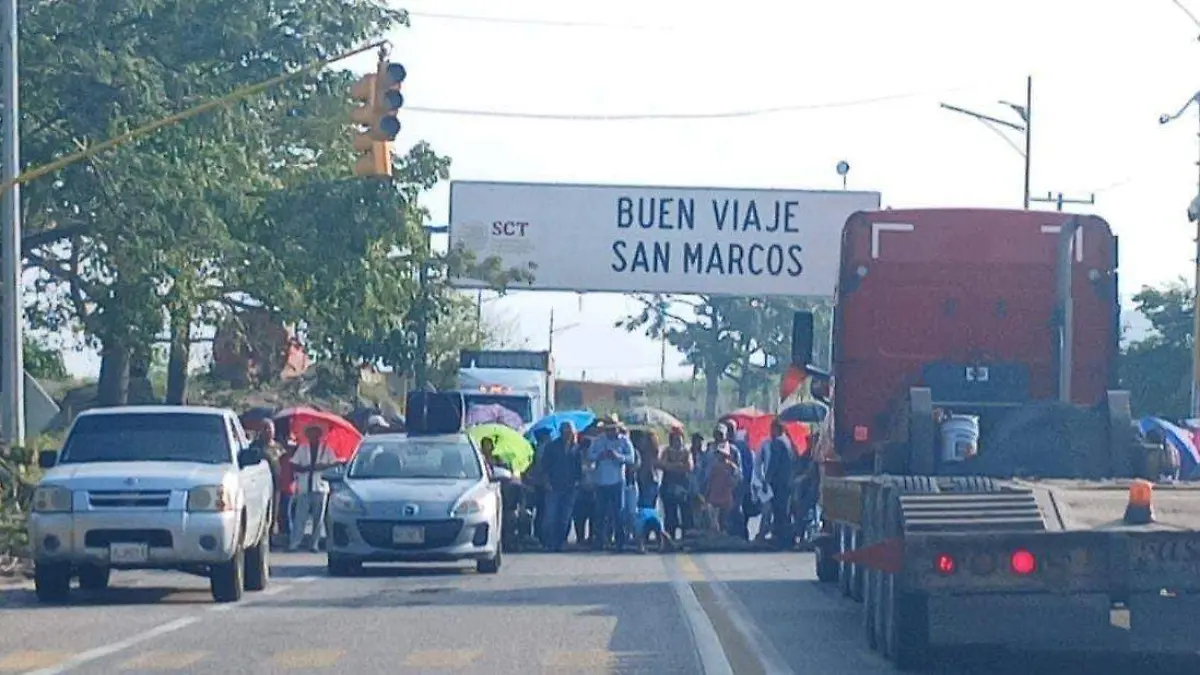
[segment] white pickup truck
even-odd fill
[[[38,463],[46,471],[35,492],[27,529],[35,565],[36,595],[43,602],[67,601],[73,576],[84,590],[105,589],[113,569],[172,569],[208,576],[216,602],[237,602],[246,590],[263,590],[268,583],[273,481],[269,464],[259,448],[250,444],[236,415],[230,410],[184,406],[129,406],[85,411],[76,419],[60,452],[42,452]]]

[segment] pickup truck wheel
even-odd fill
[[[477,572],[481,574],[496,574],[500,571],[502,564],[502,551],[498,547],[495,554],[492,558],[478,560],[476,564]]]
[[[255,546],[247,550],[244,557],[245,573],[245,589],[251,591],[262,591],[268,587],[270,572],[270,555],[269,536],[264,533]]]
[[[43,563],[35,565],[34,575],[35,593],[38,600],[44,603],[58,603],[65,602],[69,596],[72,571],[70,565],[61,563]]]
[[[355,576],[360,573],[362,569],[362,565],[361,561],[341,556],[327,555],[327,572],[330,577],[346,577]]]
[[[92,591],[98,591],[108,588],[111,576],[111,568],[93,565],[86,565],[79,568],[79,584],[81,589]]]
[[[212,566],[210,577],[211,592],[215,601],[223,603],[236,602],[242,598],[245,588],[245,555],[239,548],[230,561]]]

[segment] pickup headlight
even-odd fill
[[[336,491],[331,495],[329,504],[331,509],[343,512],[352,513],[365,513],[365,507],[360,498],[348,489],[344,488]]]
[[[71,512],[73,508],[73,492],[65,487],[54,485],[36,487],[32,503],[32,511],[43,513],[52,513]]]
[[[197,486],[188,491],[187,503],[186,507],[188,511],[215,512],[232,511],[235,507],[235,500],[233,491],[229,487],[222,485],[213,485],[211,486]]]

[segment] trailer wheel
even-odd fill
[[[981,476],[955,476],[949,478],[949,484],[954,492],[967,493],[993,493],[1001,490],[993,478]]]
[[[887,575],[884,584],[884,610],[885,620],[883,646],[884,655],[901,671],[921,670],[927,667],[930,661],[930,650],[928,630],[929,624],[926,597],[919,595],[900,591],[895,575]]]
[[[817,539],[814,548],[814,552],[817,580],[823,583],[833,583],[839,581],[839,574],[840,562],[836,559],[835,554],[838,547],[838,540],[833,536],[826,535]]]
[[[927,494],[939,492],[939,488],[933,476],[919,476],[912,475],[900,477],[896,484],[903,493]]]
[[[875,581],[878,574],[866,566],[859,565],[862,571],[864,625],[866,640],[869,648],[875,650],[879,648],[876,615],[877,596]],[[869,488],[864,498],[863,518],[862,519],[863,529],[859,544],[864,547],[875,543],[875,519],[874,515],[877,490]]]
[[[852,564],[850,567],[850,586],[851,598],[857,602],[863,602],[864,598],[864,566],[857,564]],[[857,548],[863,539],[861,530],[853,527],[849,533],[851,548]]]
[[[881,652],[902,671],[922,668],[927,665],[929,648],[927,603],[924,596],[904,591],[898,574],[882,575],[881,584]],[[887,536],[903,536],[903,521],[899,495],[886,493],[882,510],[882,518]]]
[[[841,594],[846,597],[850,597],[851,593],[852,573],[852,566],[849,562],[838,561],[838,583]],[[851,550],[850,543],[851,529],[847,526],[837,524],[835,528],[838,552],[843,555]]]

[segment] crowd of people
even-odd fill
[[[668,431],[665,447],[654,431],[627,428],[614,415],[598,421],[586,436],[565,422],[555,435],[541,429],[536,435],[533,464],[522,476],[503,481],[506,541],[513,548],[538,547],[555,553],[571,545],[595,550],[644,551],[652,544],[665,551],[684,538],[719,534],[749,541],[753,530],[757,541],[783,549],[792,548],[805,529],[817,496],[817,472],[807,453],[797,452],[780,422],[774,421],[769,438],[756,450],[749,447],[744,436],[729,421],[717,425],[709,439],[676,426]],[[255,441],[273,468],[275,487],[275,534],[294,552],[307,540],[309,550],[319,551],[320,535],[306,537],[306,532],[323,533],[329,486],[320,474],[339,463],[324,443],[322,426],[306,426],[298,437],[281,444],[272,421],[264,422]],[[484,438],[480,450],[489,463],[499,468],[504,463],[494,456],[491,438]],[[368,435],[390,431],[382,418],[372,417],[365,430]]]
[[[784,549],[793,547],[805,528],[817,495],[816,471],[807,454],[796,451],[778,420],[772,426],[770,437],[757,449],[750,448],[741,434],[729,423],[719,424],[708,439],[697,433],[688,438],[682,427],[671,428],[664,448],[654,431],[628,430],[616,417],[597,421],[598,435],[584,438],[569,422],[562,425],[556,438],[544,430],[536,436],[535,461],[507,502],[513,515],[513,532],[524,545],[536,544],[548,551],[562,551],[574,534],[575,545],[596,550],[645,551],[651,543],[665,550],[682,538],[718,533],[749,541],[753,525],[756,540]]]

